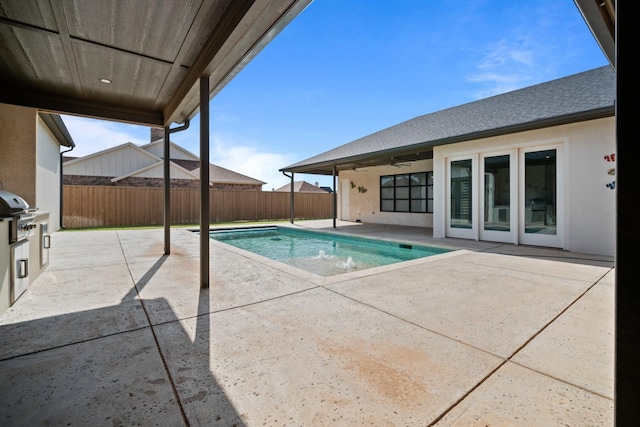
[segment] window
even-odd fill
[[[408,212],[429,213],[433,213],[433,172],[423,172],[419,173],[414,173],[380,176],[380,210],[387,212]]]

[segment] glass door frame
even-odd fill
[[[478,208],[479,214],[479,239],[485,241],[491,241],[518,244],[518,220],[519,216],[518,191],[518,149],[511,149],[509,150],[486,153],[480,153],[478,179],[479,181],[478,186],[480,191]],[[485,159],[495,157],[504,156],[509,155],[509,231],[485,230],[484,225],[485,199]]]
[[[563,201],[565,196],[564,189],[564,176],[563,172],[566,168],[563,155],[562,144],[556,144],[524,147],[519,149],[518,158],[518,192],[519,196],[518,205],[519,209],[518,222],[518,240],[519,244],[562,248],[564,241],[564,205]],[[545,151],[548,150],[556,150],[556,166],[555,175],[556,195],[555,199],[556,207],[556,234],[548,234],[525,233],[526,222],[525,177],[525,154],[533,152]]]
[[[445,211],[446,221],[446,237],[478,240],[478,189],[478,154],[472,154],[463,156],[449,157],[445,159],[446,165],[446,171],[445,175],[446,185],[446,207]],[[451,200],[451,194],[452,190],[451,185],[451,163],[464,160],[471,160],[471,202],[472,206],[471,213],[471,226],[468,228],[451,227],[451,215],[452,211]]]

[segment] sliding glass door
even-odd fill
[[[474,193],[474,164],[473,159],[462,159],[450,161],[448,165],[448,174],[449,178],[448,189],[448,208],[447,233],[450,237],[471,238],[475,238],[474,216],[475,218]]]
[[[516,190],[512,184],[514,168],[511,153],[496,155],[486,155],[481,158],[481,175],[482,181],[480,201],[481,216],[480,239],[489,241],[516,242],[517,215],[515,217],[517,196]]]
[[[563,215],[562,200],[562,155],[561,144],[521,148],[515,147],[503,151],[479,153],[470,156],[447,159],[446,168],[446,236],[450,237],[541,246],[562,247],[562,221]]]
[[[537,151],[531,150],[523,151],[520,156],[521,169],[520,174],[520,190],[522,194],[519,237],[520,243],[527,244],[560,247],[562,242],[558,218],[559,218],[559,168],[560,152],[556,147]]]

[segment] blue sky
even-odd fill
[[[261,52],[210,103],[210,162],[266,182],[265,192],[286,184],[290,181],[278,169],[417,116],[609,64],[572,0],[515,1],[511,0],[315,0]],[[82,156],[128,142],[143,144],[149,142],[149,128],[105,121],[62,116],[77,146],[71,155]],[[199,115],[187,131],[172,134],[172,141],[199,155]],[[331,177],[296,174],[296,178],[331,186]]]

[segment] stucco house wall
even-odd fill
[[[447,206],[446,191],[446,165],[451,158],[543,146],[559,143],[562,150],[562,161],[557,167],[562,176],[558,181],[564,196],[558,200],[558,213],[562,212],[563,227],[562,240],[562,248],[570,251],[612,256],[615,250],[615,189],[606,186],[615,180],[615,176],[608,173],[609,169],[615,168],[615,162],[607,162],[605,156],[615,153],[615,117],[605,118],[496,137],[442,146],[434,148],[434,212],[433,233],[434,237],[446,237]],[[476,167],[474,185],[478,185],[481,181]],[[478,206],[478,201],[474,199],[474,205]]]
[[[370,167],[348,171],[339,172],[338,185],[338,218],[342,220],[384,224],[394,224],[411,226],[432,227],[434,216],[430,213],[416,213],[384,212],[380,211],[380,176],[419,172],[428,172],[433,170],[433,160],[422,160],[408,164],[402,163],[402,166],[388,166]],[[361,192],[358,187],[364,187],[366,192]],[[348,200],[348,208],[342,209],[347,205],[346,200]],[[347,191],[348,195],[343,193]]]
[[[433,237],[440,238],[446,237],[447,202],[446,195],[446,166],[449,159],[484,154],[559,144],[562,149],[562,163],[558,165],[564,197],[559,202],[559,211],[563,211],[562,248],[569,251],[613,256],[615,251],[615,188],[611,188],[615,178],[615,163],[611,156],[615,157],[615,117],[610,117],[548,128],[441,146],[434,148],[434,159],[414,162],[407,166],[379,166],[339,172],[338,218],[343,220],[425,227],[433,227]],[[380,176],[433,171],[434,181],[434,213],[380,212]],[[475,185],[482,183],[476,167]],[[366,187],[366,192],[359,191],[358,187]],[[476,198],[473,205],[480,206]],[[514,243],[518,243],[516,234]]]

